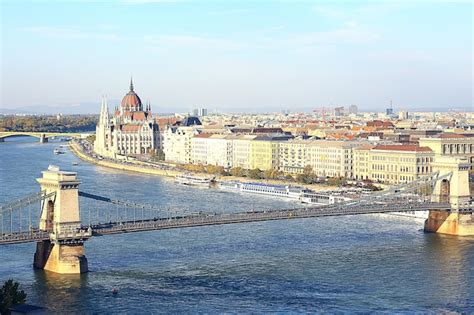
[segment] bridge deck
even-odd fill
[[[92,236],[159,230],[192,227],[215,225],[232,224],[265,221],[320,217],[386,213],[395,212],[422,211],[429,210],[442,210],[449,211],[451,208],[449,203],[429,203],[379,204],[368,204],[363,207],[359,205],[335,205],[320,207],[313,207],[278,210],[217,214],[205,213],[197,215],[192,215],[173,217],[156,218],[143,220],[120,222],[114,222],[92,225]],[[40,230],[13,233],[4,235],[0,237],[0,245],[40,241],[50,239],[48,233]],[[84,230],[89,226],[83,226]]]
[[[402,208],[401,205],[369,205],[363,209],[359,207],[339,207],[335,206],[302,208],[283,210],[277,210],[239,213],[213,214],[206,214],[191,216],[152,219],[132,222],[114,222],[93,226],[93,235],[102,235],[168,229],[215,225],[243,223],[264,221],[322,217],[355,215],[368,214],[378,214],[394,212],[423,211],[428,210],[444,210],[449,211],[451,206],[447,203],[425,203],[423,204],[406,205]]]

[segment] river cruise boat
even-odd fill
[[[59,148],[55,148],[53,151],[53,153],[57,155],[62,154],[66,153],[65,152]]]
[[[301,194],[302,188],[298,187],[278,185],[274,185],[261,183],[241,183],[240,187],[240,191],[243,192],[266,195],[289,198],[290,199],[299,200]]]
[[[196,186],[205,187],[209,188],[211,184],[212,180],[212,178],[195,175],[195,174],[186,173],[184,174],[180,174],[176,175],[175,180],[177,183],[185,185]]]
[[[343,202],[352,200],[353,199],[349,198],[338,195],[328,193],[318,192],[313,191],[309,189],[302,190],[302,194],[299,200],[303,203],[328,205]]]
[[[282,185],[274,185],[270,184],[249,182],[229,181],[219,182],[219,188],[222,190],[237,192],[257,194],[278,197],[298,201],[309,204],[326,205],[349,200],[350,198],[334,195],[327,193],[320,193],[313,191],[313,190],[298,186]]]

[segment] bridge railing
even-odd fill
[[[238,213],[223,213],[219,214],[205,213],[198,215],[193,215],[163,218],[156,218],[142,221],[114,222],[92,226],[93,234],[97,235],[139,231],[187,227],[206,225],[213,225],[262,221],[301,218],[352,215],[386,213],[398,211],[450,210],[450,205],[447,203],[415,203],[411,204],[389,204],[383,205],[377,204],[369,205],[365,208],[357,207],[346,207],[337,205],[325,207],[315,207],[297,208],[282,210],[258,211],[253,211]]]

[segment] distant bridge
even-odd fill
[[[7,132],[0,132],[0,142],[4,142],[4,139],[12,137],[22,137],[26,136],[38,138],[42,144],[43,143],[48,142],[48,138],[55,137],[59,137],[80,138],[80,136],[86,133],[79,133],[57,132],[16,132],[11,131]]]

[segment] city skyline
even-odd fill
[[[249,2],[226,4],[193,3],[177,1],[128,1],[53,3],[4,1],[2,5],[2,94],[0,107],[17,110],[38,108],[38,113],[49,106],[52,111],[64,109],[81,112],[97,112],[101,95],[107,94],[113,107],[127,90],[129,77],[133,75],[136,89],[144,101],[150,101],[156,112],[184,112],[198,106],[228,112],[267,112],[284,110],[307,111],[324,106],[348,106],[355,103],[362,110],[383,110],[393,100],[394,108],[402,110],[447,110],[453,107],[472,111],[472,4],[468,2],[447,3],[386,1],[381,3],[367,2],[330,4],[326,2],[274,3],[253,4]]]

